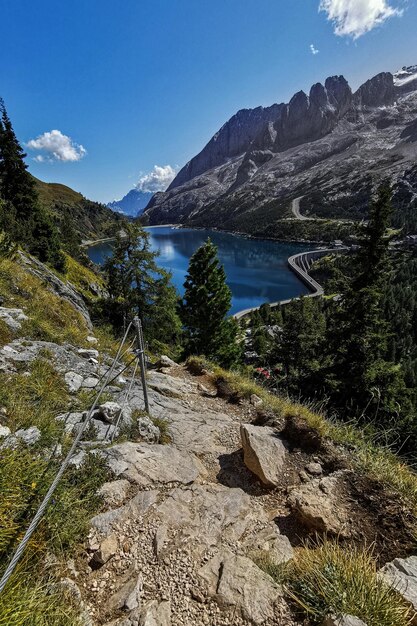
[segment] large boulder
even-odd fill
[[[411,607],[416,613],[413,624],[417,624],[417,556],[412,556],[405,559],[397,558],[387,564],[379,571],[379,575],[386,583],[397,591]]]
[[[202,468],[200,462],[192,455],[184,451],[179,451],[175,447],[167,445],[125,442],[101,451],[115,477],[125,478],[133,483],[141,485],[150,485],[156,483],[175,483],[190,484],[198,478]]]
[[[346,537],[350,535],[349,526],[349,512],[343,501],[341,483],[345,471],[339,471],[327,477],[319,479],[314,479],[294,489],[288,499],[288,503],[293,513],[297,518],[308,530]]]
[[[269,427],[256,426],[248,424],[241,424],[241,437],[244,454],[244,464],[266,485],[272,487],[279,485],[281,481],[282,472],[285,465],[286,457],[286,447],[283,441],[279,437],[274,429]]]
[[[130,488],[130,482],[124,479],[121,479],[104,483],[98,490],[97,494],[102,497],[106,505],[112,508],[120,506],[125,500],[128,495]]]
[[[245,557],[237,556],[227,550],[223,550],[213,558],[197,573],[206,590],[207,596],[214,598],[220,607],[234,610],[244,618],[255,624],[271,623],[279,614],[279,605],[283,604],[281,588],[251,560]]]

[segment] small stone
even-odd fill
[[[80,348],[78,351],[78,355],[86,359],[92,358],[96,358],[96,360],[99,356],[99,352],[97,350],[93,349],[86,349]]]
[[[10,428],[0,425],[0,438],[4,438],[9,436],[11,433]]]
[[[356,617],[346,614],[344,614],[339,617],[333,616],[328,616],[323,623],[322,626],[367,626],[363,621]]]
[[[256,408],[262,405],[263,404],[263,400],[257,395],[256,394],[252,394],[250,397],[250,403]]]
[[[148,416],[142,416],[137,419],[137,424],[139,435],[143,439],[148,443],[158,443],[161,435],[160,430],[157,426],[156,427]]]
[[[311,462],[305,466],[305,468],[309,474],[316,476],[318,476],[322,474],[323,470],[321,464],[317,462]]]
[[[302,469],[299,473],[299,476],[302,482],[306,483],[307,482],[311,479],[310,478],[307,473],[303,470]]]
[[[97,494],[103,498],[106,504],[111,507],[116,507],[121,505],[124,501],[128,495],[130,488],[130,484],[126,479],[117,480],[104,483],[98,490]]]
[[[118,403],[109,401],[100,405],[95,417],[104,421],[110,424],[114,424],[117,420],[119,418],[122,408]]]
[[[117,538],[115,534],[110,534],[102,541],[98,550],[94,555],[92,560],[95,565],[101,566],[108,562],[116,553],[118,549],[118,542]]]
[[[168,368],[177,366],[178,364],[167,356],[165,355],[161,355],[156,365],[158,369],[161,368]]]
[[[87,342],[94,345],[98,343],[98,339],[93,336],[87,336],[86,341],[87,339]]]
[[[99,379],[94,377],[86,377],[82,382],[82,387],[85,388],[89,388],[91,389],[96,387],[99,382]]]
[[[83,377],[79,374],[75,372],[71,371],[66,373],[64,378],[67,385],[70,393],[75,393],[79,390],[81,386],[83,381]]]
[[[161,553],[168,538],[168,528],[164,525],[160,525],[156,531],[153,544],[154,546],[155,556],[159,557]]]
[[[36,427],[34,426],[27,429],[20,429],[13,435],[27,445],[34,445],[41,437],[41,431]]]

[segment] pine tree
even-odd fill
[[[322,390],[321,373],[326,364],[325,336],[326,322],[320,302],[316,299],[310,298],[301,298],[290,303],[283,309],[282,335],[278,336],[275,349],[273,355],[276,361],[282,364],[285,376],[284,383],[288,392],[301,395],[306,398],[312,398]]]
[[[29,173],[24,160],[26,156],[17,139],[2,99],[0,101],[0,196],[5,202],[4,206],[8,209],[7,216],[3,213],[0,226],[14,239],[25,247],[42,261],[48,262],[58,269],[63,270],[65,266],[65,259],[60,250],[60,241],[58,232],[51,218],[40,205],[34,179]]]
[[[384,288],[390,277],[390,266],[388,250],[389,240],[387,233],[391,212],[391,187],[385,183],[379,189],[377,195],[370,208],[370,218],[361,242],[361,247],[356,259],[356,273],[349,287],[342,297],[341,310],[336,322],[338,327],[335,333],[336,342],[335,349],[336,356],[333,371],[334,384],[333,399],[338,407],[345,413],[361,416],[390,425],[393,419],[397,422],[399,413],[409,410],[401,366],[387,359],[388,341],[390,330],[384,316],[383,303]]]
[[[113,249],[113,255],[106,260],[104,267],[104,271],[106,275],[110,297],[106,305],[109,310],[110,320],[115,327],[120,329],[136,315],[140,317],[143,323],[147,339],[152,342],[156,341],[171,344],[176,343],[179,339],[181,324],[176,311],[178,299],[175,289],[170,282],[171,275],[157,266],[156,259],[159,253],[151,251],[148,233],[138,224],[131,223],[126,225],[123,232],[117,235]]]
[[[180,314],[185,330],[187,354],[202,354],[217,361],[223,365],[228,366],[239,360],[241,353],[241,348],[237,342],[238,326],[235,320],[227,317],[231,304],[231,292],[226,283],[226,277],[224,269],[219,263],[216,246],[208,239],[191,257],[184,287],[185,291],[180,310]]]

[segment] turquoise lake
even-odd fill
[[[149,233],[152,249],[159,252],[158,264],[172,273],[172,280],[181,296],[184,292],[183,287],[190,257],[209,236],[218,248],[220,261],[224,266],[227,277],[227,282],[232,292],[232,314],[247,308],[259,306],[266,302],[274,302],[308,293],[308,288],[288,269],[287,260],[289,256],[312,248],[311,244],[298,244],[249,239],[234,234],[208,230],[165,227],[150,227],[146,229]],[[89,259],[100,265],[107,256],[111,254],[111,244],[105,243],[93,246],[88,249]]]

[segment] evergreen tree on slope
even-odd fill
[[[22,244],[42,261],[49,262],[61,271],[64,267],[64,258],[60,250],[60,244],[58,232],[50,217],[40,205],[34,179],[30,175],[24,160],[26,156],[17,139],[2,99],[0,99],[0,197],[4,200],[3,209],[0,213],[0,228],[7,232],[13,239]]]
[[[208,239],[191,257],[184,287],[185,291],[180,310],[181,319],[185,328],[186,344],[186,355],[200,354],[215,360],[224,366],[229,367],[240,359],[242,350],[237,341],[238,325],[234,318],[226,318],[231,305],[231,292],[226,283],[226,277],[224,269],[219,263],[217,255],[217,247]]]

